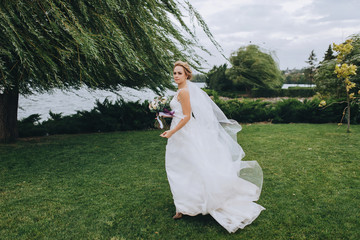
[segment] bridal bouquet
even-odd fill
[[[154,100],[149,103],[149,108],[151,112],[155,112],[157,116],[156,119],[157,119],[158,127],[162,129],[164,128],[164,124],[166,125],[165,120],[164,122],[163,118],[160,119],[160,117],[172,117],[174,115],[174,111],[170,111],[170,104],[171,98],[164,97],[160,96],[156,97],[155,96]]]

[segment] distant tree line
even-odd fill
[[[305,68],[301,68],[303,69],[291,69],[293,70],[287,69],[282,71],[282,72],[284,75],[284,83],[289,84],[303,84],[308,83],[305,76]]]
[[[314,76],[316,72],[317,62],[317,58],[315,53],[314,50],[312,50],[307,60],[305,61],[308,65],[308,66],[301,69],[287,69],[281,72],[284,74],[285,79],[285,83],[290,84],[314,84]]]

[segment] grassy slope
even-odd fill
[[[360,126],[352,126],[353,133],[345,134],[345,127],[339,128],[334,124],[315,125],[311,124],[263,125],[243,125],[243,131],[238,135],[240,143],[247,154],[245,160],[257,160],[264,169],[264,185],[262,195],[258,203],[267,208],[253,224],[233,234],[229,234],[209,216],[186,217],[177,221],[170,219],[175,211],[164,168],[164,159],[166,140],[159,137],[160,131],[142,131],[99,134],[51,136],[46,138],[22,140],[12,145],[0,145],[0,239],[173,239],[348,239],[360,239],[359,207],[360,183],[359,173],[360,165]]]

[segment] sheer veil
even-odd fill
[[[237,173],[239,177],[256,185],[258,188],[257,194],[260,195],[263,179],[262,169],[256,161],[241,161],[245,154],[243,150],[237,141],[237,133],[243,128],[234,120],[228,119],[219,107],[214,103],[210,97],[195,84],[188,80],[187,81],[187,85],[189,90],[191,107],[193,116],[201,133],[201,136],[205,142],[215,138],[226,145],[230,152],[231,153],[232,161],[237,164],[238,168]]]

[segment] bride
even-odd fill
[[[172,218],[177,219],[185,215],[194,216],[200,214],[209,214],[230,233],[243,228],[257,218],[261,211],[266,209],[253,202],[258,200],[262,185],[262,170],[256,161],[241,161],[245,155],[241,147],[237,142],[236,133],[242,129],[236,121],[228,119],[207,94],[190,81],[193,73],[186,62],[178,61],[174,64],[173,73],[174,79],[179,88],[169,105],[175,113],[171,123],[170,130],[163,132],[160,136],[168,139],[166,150],[166,172],[176,208],[176,213]]]

